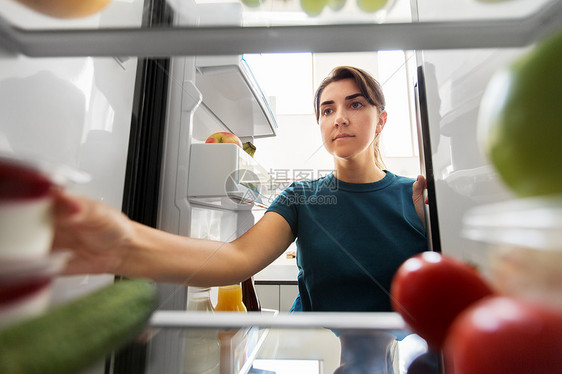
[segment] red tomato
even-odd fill
[[[458,316],[452,325],[444,346],[444,351],[447,373],[458,374],[496,374],[500,373],[519,374],[550,373],[562,373],[562,312],[549,309],[532,303],[505,297],[490,297],[476,303]]]
[[[462,262],[442,255],[436,252],[424,252],[409,259],[400,266],[395,275],[391,287],[391,302],[393,307],[403,318],[413,331],[425,339],[432,348],[440,349],[445,338],[448,328],[457,315],[471,304],[484,297],[492,294],[492,290],[474,269]]]

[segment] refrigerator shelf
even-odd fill
[[[111,5],[95,17],[89,17],[83,21],[61,21],[38,16],[29,10],[16,6],[10,1],[0,13],[0,52],[26,55],[32,57],[126,56],[152,57],[283,52],[349,52],[398,49],[407,50],[420,50],[474,48],[505,48],[526,46],[562,27],[562,3],[556,0],[505,2],[497,4],[485,4],[474,1],[450,8],[441,0],[423,3],[425,7],[435,6],[435,18],[420,23],[399,17],[393,19],[391,10],[383,23],[374,15],[365,16],[356,10],[333,17],[326,13],[318,17],[293,17],[285,17],[277,21],[282,10],[260,11],[261,18],[243,7],[238,18],[221,17],[225,4],[205,5],[188,2],[181,3],[183,7],[189,6],[191,17],[181,19],[182,8],[178,9],[179,1],[170,6],[180,14],[177,26],[161,26],[146,29],[134,24],[123,25],[109,17],[106,23],[104,15],[111,15]],[[252,23],[251,19],[263,19],[258,23]],[[438,12],[445,7],[447,12]]]
[[[334,312],[281,313],[269,313],[265,314],[230,312],[213,313],[176,311],[169,310],[163,311],[154,312],[149,324],[151,328],[167,329],[188,328],[249,328],[253,327],[264,328],[280,328],[284,329],[303,328],[323,328],[347,330],[360,330],[394,331],[406,329],[405,323],[400,315],[394,312],[352,313],[345,313],[345,318],[342,318],[342,313]]]
[[[204,120],[203,112],[208,112],[215,120],[220,122],[226,131],[231,132],[242,138],[259,138],[275,136],[278,127],[272,110],[264,94],[243,57],[239,55],[232,56],[197,56],[195,64],[197,72],[196,77],[196,85],[203,97],[202,108],[196,111],[199,120],[194,129],[194,136],[203,142],[210,133],[203,134],[198,128],[202,122],[210,122]]]
[[[324,373],[335,372],[343,364],[340,360],[341,355],[357,357],[362,366],[370,369],[361,372],[383,372],[372,370],[390,362],[397,372],[404,373],[411,362],[427,352],[427,344],[419,336],[412,334],[397,313],[346,313],[343,319],[341,313],[254,313],[224,312],[216,313],[173,311],[155,311],[147,327],[168,344],[175,344],[174,337],[181,336],[183,332],[216,332],[221,342],[221,354],[220,361],[221,373],[241,373],[254,372],[265,359],[278,368],[283,367],[287,360],[297,360],[296,367],[302,368],[297,364],[312,360],[320,363]],[[425,357],[436,363],[437,357]],[[223,339],[232,337],[231,341]]]
[[[226,143],[203,143],[191,145],[190,162],[187,196],[190,201],[197,204],[231,210],[244,210],[251,209],[255,206],[262,207],[267,207],[273,196],[271,178],[268,172],[236,144]]]

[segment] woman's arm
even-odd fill
[[[229,243],[185,237],[172,234],[146,226],[130,220],[122,213],[104,204],[84,198],[58,193],[55,204],[56,228],[54,248],[64,248],[72,250],[74,255],[66,270],[66,274],[111,273],[133,278],[147,278],[162,282],[187,284],[195,286],[205,286],[229,284],[241,281],[261,270],[283,253],[294,239],[291,229],[283,217],[273,212],[269,212],[241,237]]]

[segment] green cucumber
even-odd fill
[[[150,282],[142,280],[122,280],[80,298],[57,307],[38,317],[20,322],[0,330],[0,374],[75,374],[89,367],[132,340],[140,334],[157,305],[156,287]]]

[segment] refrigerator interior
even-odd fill
[[[209,133],[228,130],[241,135],[242,141],[272,141],[279,132],[274,103],[261,90],[242,58],[243,53],[278,52],[305,52],[328,53],[401,49],[415,52],[416,69],[411,69],[412,81],[424,101],[418,104],[420,169],[428,179],[430,203],[426,210],[432,232],[433,248],[482,267],[486,261],[486,247],[462,236],[462,220],[465,212],[475,206],[512,198],[478,148],[475,125],[482,95],[490,76],[526,51],[537,40],[561,26],[552,16],[561,15],[560,3],[552,0],[518,0],[487,4],[472,0],[452,2],[445,0],[422,1],[408,0],[391,1],[385,10],[371,14],[360,11],[351,0],[340,13],[326,8],[320,17],[306,16],[297,1],[266,0],[259,8],[249,8],[238,2],[115,0],[99,14],[79,20],[61,20],[34,13],[18,3],[7,0],[0,11],[0,150],[76,167],[92,176],[90,182],[68,184],[69,191],[95,198],[121,210],[130,204],[137,207],[139,218],[146,214],[146,223],[176,234],[229,241],[245,232],[262,212],[264,207],[235,199],[219,181],[212,184],[220,193],[205,191],[207,181],[193,175],[194,145],[200,145]],[[101,361],[90,373],[117,372],[177,373],[183,365],[183,332],[197,325],[210,328],[244,326],[252,339],[247,340],[262,350],[244,358],[274,358],[313,359],[323,363],[325,372],[337,369],[342,347],[334,343],[334,335],[320,325],[357,331],[366,326],[373,331],[404,330],[402,323],[386,316],[319,316],[317,320],[245,316],[213,321],[175,317],[186,308],[187,287],[160,283],[160,307],[153,324],[163,332],[154,336],[148,345],[133,346],[121,364],[109,368]],[[131,145],[133,128],[140,120],[135,110],[139,105],[139,70],[152,60],[154,73],[167,81],[159,88],[166,93],[166,101],[161,103],[164,116],[158,143],[149,145],[158,156],[151,160],[157,170],[154,190],[137,191],[126,183],[132,155],[143,153],[142,144]],[[65,277],[57,280],[53,303],[60,303],[113,281],[112,275]],[[227,157],[235,163],[225,173],[248,169],[253,182],[268,187],[268,167],[239,154]],[[410,356],[405,352],[396,365],[404,365],[426,351],[423,342],[413,341]],[[241,197],[255,198],[236,175],[233,182]],[[147,18],[159,12],[171,19],[149,28]],[[142,201],[150,194],[152,211],[143,212]],[[261,195],[267,202],[273,191],[263,190]],[[235,371],[248,372],[249,366],[244,364]],[[238,100],[224,101],[235,91]],[[319,340],[326,346],[313,349]]]

